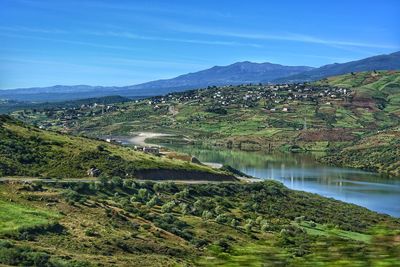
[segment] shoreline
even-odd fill
[[[131,144],[144,146],[149,145],[159,146],[157,144],[153,144],[149,143],[146,142],[146,139],[159,137],[172,136],[171,134],[158,133],[154,132],[138,132],[132,134],[136,134],[127,140],[131,143]]]

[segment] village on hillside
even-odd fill
[[[230,86],[211,86],[206,88],[182,92],[170,93],[164,96],[157,96],[140,100],[135,100],[125,103],[104,104],[98,103],[84,104],[74,107],[37,109],[16,111],[13,115],[22,120],[26,120],[35,121],[36,117],[38,120],[37,127],[44,129],[54,129],[67,132],[78,124],[81,119],[105,115],[115,112],[125,112],[128,106],[137,105],[149,105],[155,112],[166,107],[170,113],[174,113],[173,107],[180,104],[204,106],[206,112],[214,113],[223,115],[227,113],[227,108],[259,108],[268,113],[285,113],[296,112],[296,105],[303,103],[309,103],[318,106],[332,106],[334,102],[347,101],[351,98],[351,90],[343,88],[324,85],[319,85],[303,83],[300,84],[280,84],[276,85],[266,84],[228,85]]]

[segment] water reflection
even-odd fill
[[[315,154],[308,154],[266,153],[211,149],[189,146],[173,146],[172,149],[193,155],[205,162],[213,162],[230,165],[252,176],[267,179],[274,179],[282,182],[291,189],[307,191],[329,197],[363,206],[375,211],[392,215],[400,218],[400,178],[391,178],[374,173],[353,169],[325,166],[317,163],[315,159],[321,155]]]

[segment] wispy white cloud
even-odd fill
[[[177,3],[173,3],[173,1],[161,1],[156,3],[148,1],[128,1],[124,3],[120,1],[78,0],[60,1],[23,0],[2,0],[4,1],[17,2],[23,5],[35,8],[51,10],[57,10],[62,11],[67,9],[78,8],[103,10],[108,13],[114,11],[118,12],[118,15],[125,14],[132,14],[132,12],[136,12],[136,16],[142,13],[157,15],[173,15],[181,17],[185,17],[214,18],[233,18],[235,17],[231,12],[201,8],[199,4],[195,7],[191,7],[190,5],[184,5]]]
[[[18,34],[14,34],[0,33],[0,37],[6,37],[17,38],[28,39],[41,40],[53,42],[63,43],[75,45],[79,45],[93,47],[117,50],[125,50],[136,51],[138,50],[133,47],[124,46],[112,45],[104,44],[92,42],[77,41],[73,40],[61,39],[44,37],[25,35]]]
[[[95,35],[104,36],[108,36],[124,38],[139,40],[165,41],[172,42],[189,43],[196,44],[215,45],[234,46],[248,46],[256,48],[262,47],[261,45],[254,43],[248,43],[233,41],[208,40],[194,39],[186,38],[188,39],[182,38],[172,38],[168,37],[152,36],[140,35],[135,33],[124,31],[87,31],[84,33]]]
[[[400,43],[375,43],[364,41],[345,40],[324,38],[301,33],[285,32],[275,33],[255,32],[251,30],[243,30],[219,29],[170,21],[167,15],[170,14],[179,17],[202,17],[208,20],[218,18],[225,19],[226,22],[235,15],[228,12],[208,9],[203,9],[199,6],[193,7],[189,5],[175,4],[168,1],[153,3],[140,2],[136,3],[131,2],[90,0],[83,1],[79,0],[73,0],[62,2],[54,1],[55,5],[51,1],[29,0],[11,0],[30,5],[46,8],[57,8],[61,10],[67,7],[71,8],[73,7],[80,8],[84,7],[91,8],[96,8],[106,12],[113,11],[118,11],[118,17],[126,19],[126,23],[135,20],[144,21],[147,25],[151,24],[164,29],[168,29],[191,34],[197,34],[262,41],[285,41],[324,45],[342,49],[351,48],[400,49]],[[142,36],[127,32],[122,31],[118,32],[104,32],[110,36],[115,36],[146,40],[167,41],[215,45],[243,46],[262,47],[262,44],[246,43],[237,40],[204,40],[201,38],[167,38],[155,36]],[[18,27],[14,27],[15,31],[22,30],[40,33],[62,33],[64,30],[50,29],[39,29]],[[135,12],[135,16],[132,16],[132,12]],[[237,17],[243,18],[243,14]]]
[[[0,26],[0,31],[22,32],[40,33],[47,34],[63,34],[68,33],[67,31],[58,29],[54,29],[48,28],[50,29],[40,28],[36,28],[20,26]]]
[[[174,42],[196,44],[210,45],[231,46],[246,46],[256,48],[261,48],[262,46],[258,44],[254,43],[231,41],[212,40],[208,40],[185,38],[175,38],[155,36],[142,35],[134,33],[127,31],[79,31],[75,33],[81,34],[125,38],[139,40],[157,41]],[[0,36],[10,37],[29,38],[40,39],[66,43],[85,45],[104,48],[127,49],[126,47],[105,45],[100,44],[96,43],[76,41],[72,41],[63,39],[51,38],[36,36],[29,36],[14,34],[0,33]],[[38,28],[32,28],[19,26],[11,27],[6,27],[0,26],[0,30],[4,32],[29,33],[61,34],[69,34],[70,32],[63,30],[54,29]]]
[[[166,1],[160,2],[156,4],[152,3],[147,3],[144,1],[133,4],[126,5],[118,1],[110,1],[106,2],[100,1],[79,1],[78,4],[88,6],[94,8],[100,8],[105,9],[108,11],[112,10],[116,10],[119,12],[130,12],[134,11],[139,12],[154,13],[167,14],[171,14],[181,16],[193,17],[222,18],[231,18],[235,16],[232,13],[209,9],[203,9],[199,7],[194,8],[187,5],[177,5],[170,1]]]
[[[193,25],[186,25],[175,23],[169,25],[171,29],[182,32],[208,35],[224,37],[232,37],[244,39],[261,40],[266,40],[289,41],[318,44],[333,46],[356,47],[372,48],[395,49],[400,49],[400,44],[387,44],[375,43],[352,41],[337,40],[325,39],[313,36],[303,34],[293,33],[283,33],[275,34],[247,32],[232,31],[228,29],[218,29],[202,27],[198,27]]]

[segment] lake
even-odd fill
[[[273,179],[281,182],[291,189],[305,191],[319,194],[326,197],[334,198],[339,200],[356,204],[378,212],[388,214],[396,217],[400,217],[400,178],[392,178],[375,173],[354,169],[327,166],[316,162],[316,155],[309,154],[245,152],[246,151],[229,150],[214,148],[208,148],[189,146],[169,146],[171,149],[193,155],[203,162],[211,162],[231,165],[233,167],[249,175],[263,179]]]

